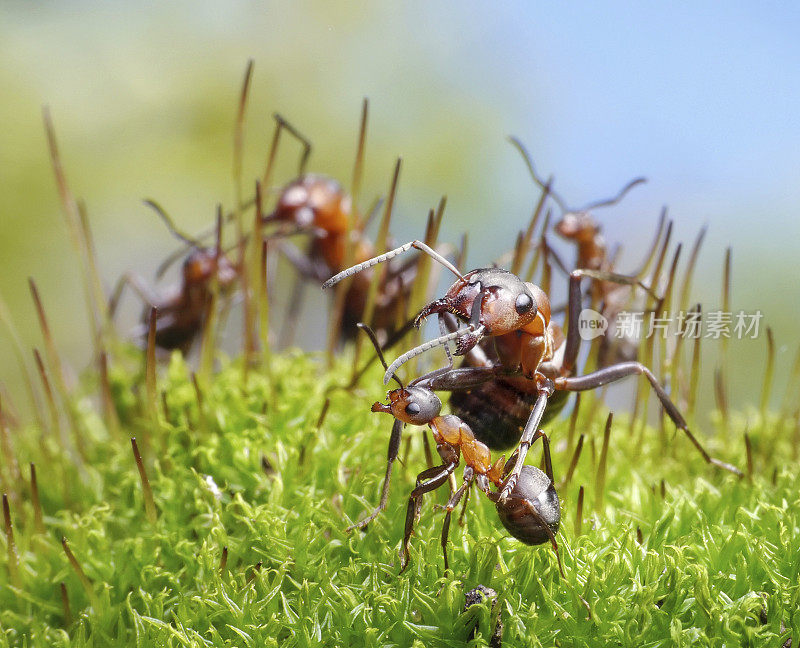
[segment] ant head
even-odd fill
[[[440,400],[432,390],[416,386],[410,386],[406,388],[399,388],[388,392],[387,396],[389,403],[385,404],[376,401],[371,408],[373,412],[382,412],[390,414],[402,422],[414,425],[425,425],[439,415],[442,405]]]
[[[497,502],[496,507],[501,522],[511,535],[525,544],[534,545],[548,542],[558,530],[560,522],[560,503],[554,485],[544,472],[534,466],[524,465],[515,486],[506,500]],[[546,530],[545,525],[550,528],[551,534]]]
[[[564,214],[559,222],[555,226],[555,231],[564,238],[570,240],[580,240],[586,238],[590,239],[598,233],[600,228],[594,219],[588,211],[571,211]]]
[[[281,192],[273,214],[264,218],[264,222],[276,222],[291,225],[301,231],[316,229],[329,233],[340,233],[346,231],[351,207],[351,200],[336,180],[325,176],[306,174],[289,183]]]
[[[182,270],[183,278],[186,285],[199,285],[207,283],[216,274],[220,288],[224,289],[230,287],[236,280],[238,276],[237,269],[224,254],[218,254],[216,248],[196,248],[185,259]]]
[[[484,336],[497,336],[520,330],[535,334],[541,334],[549,321],[550,313],[549,300],[544,292],[532,283],[524,281],[511,272],[498,268],[472,270],[449,288],[444,298],[435,301],[424,308],[418,317],[418,322],[431,314],[447,312],[470,324],[481,332],[473,339],[456,342],[457,353],[464,354]]]

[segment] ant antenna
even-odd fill
[[[620,202],[629,191],[636,186],[647,182],[646,177],[638,177],[632,180],[621,189],[614,197],[591,202],[579,209],[572,209],[568,207],[563,199],[555,192],[549,188],[551,180],[546,183],[539,177],[536,171],[531,157],[527,149],[517,137],[513,136],[509,136],[509,140],[518,150],[522,155],[531,176],[536,184],[544,191],[548,191],[564,213],[571,213],[586,212],[598,208],[612,206]]]
[[[280,114],[276,112],[273,116],[279,127],[284,129],[300,142],[303,148],[299,164],[298,175],[300,176],[304,175],[306,166],[312,149],[312,145],[309,139],[307,138]]]
[[[589,211],[593,209],[615,205],[622,200],[627,193],[634,187],[647,182],[646,177],[637,177],[624,186],[615,197],[593,202],[586,205],[579,211]]]
[[[535,183],[544,191],[548,192],[559,206],[563,212],[569,212],[570,210],[564,201],[556,192],[551,189],[552,177],[545,183],[538,175],[531,157],[527,149],[521,141],[516,136],[509,136],[508,140],[521,154],[531,176]]]
[[[336,274],[321,285],[323,289],[329,288],[347,278],[362,271],[389,260],[400,254],[409,250],[413,247],[427,254],[436,261],[451,271],[463,281],[466,279],[457,268],[443,256],[431,248],[426,244],[418,240],[414,240],[394,249],[363,262]]]
[[[373,344],[378,358],[385,370],[389,370],[386,362],[376,335],[373,329],[368,325],[362,322],[357,323],[357,327],[366,333]],[[405,389],[403,384],[394,372],[391,377],[399,384],[400,389]]]
[[[433,348],[445,345],[449,342],[458,338],[465,334],[470,334],[480,338],[486,328],[482,325],[476,326],[471,324],[465,329],[459,329],[453,332],[446,334],[422,344],[401,355],[388,366],[383,381],[386,385],[398,368],[410,360]]]
[[[150,199],[144,199],[144,204],[152,208],[165,224],[171,234],[176,238],[190,246],[197,248],[202,247],[199,241],[179,230],[172,219],[160,204],[154,200]]]

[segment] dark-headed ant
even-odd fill
[[[347,529],[364,528],[384,510],[387,501],[393,462],[397,459],[404,424],[428,426],[432,432],[442,464],[428,468],[417,475],[416,486],[409,495],[401,557],[401,573],[407,568],[409,559],[408,543],[419,515],[423,495],[439,488],[450,480],[463,457],[465,466],[461,486],[452,493],[445,507],[446,512],[441,537],[445,569],[449,569],[447,546],[452,513],[474,482],[489,499],[496,502],[497,511],[502,523],[514,537],[530,545],[551,541],[561,567],[555,535],[560,521],[560,507],[553,483],[549,444],[545,435],[540,430],[534,439],[543,438],[546,475],[537,468],[525,466],[520,479],[505,499],[501,499],[497,492],[491,490],[490,485],[502,486],[506,468],[505,456],[492,463],[490,449],[477,438],[468,425],[455,415],[441,415],[441,401],[431,389],[417,385],[404,386],[394,372],[392,377],[400,387],[387,393],[387,403],[375,402],[371,408],[373,412],[389,413],[394,418],[380,503],[370,515]],[[372,341],[379,359],[388,372],[379,343],[373,331],[364,324],[359,324]]]
[[[498,498],[506,501],[516,485],[529,448],[550,404],[549,418],[563,406],[568,392],[590,390],[632,375],[643,375],[652,386],[664,409],[676,426],[685,433],[706,462],[741,476],[737,468],[711,456],[694,436],[677,408],[649,368],[637,362],[618,363],[582,376],[572,376],[578,355],[580,339],[577,323],[581,307],[581,278],[586,277],[642,285],[636,279],[601,271],[575,270],[570,274],[566,337],[550,318],[549,299],[542,289],[501,268],[481,268],[463,274],[420,241],[413,241],[342,272],[323,284],[325,288],[346,277],[389,259],[413,247],[429,254],[459,277],[443,297],[432,302],[421,311],[418,322],[434,313],[442,317],[449,313],[466,326],[427,342],[403,354],[388,366],[383,379],[386,384],[403,363],[431,349],[454,342],[456,355],[464,355],[474,350],[479,354],[486,346],[478,344],[483,340],[492,340],[494,357],[485,355],[478,366],[453,367],[451,361],[449,366],[431,372],[409,383],[436,391],[468,391],[500,379],[534,402],[522,430],[512,430],[518,441],[517,460],[504,482]],[[498,430],[486,427],[480,417],[472,418],[454,410],[470,427],[476,437],[490,447],[497,441]]]
[[[160,206],[152,201],[146,201],[159,215],[175,237],[192,246],[182,265],[180,285],[162,294],[155,293],[137,274],[126,273],[119,279],[109,302],[109,312],[113,317],[125,286],[129,286],[147,306],[142,315],[142,335],[147,334],[152,308],[156,309],[155,343],[157,347],[166,350],[178,349],[187,354],[198,334],[202,332],[215,289],[223,296],[232,290],[240,276],[239,267],[228,258],[221,247],[221,215],[217,220],[217,241],[213,248],[203,247],[195,240],[177,230],[171,220]]]

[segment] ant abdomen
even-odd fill
[[[500,520],[509,533],[518,540],[529,545],[537,545],[550,541],[557,532],[560,524],[560,504],[557,492],[550,478],[540,469],[530,465],[524,465],[518,479],[507,499],[497,501],[496,507]],[[550,533],[544,526],[549,526]]]
[[[489,382],[467,391],[453,391],[449,401],[451,411],[467,423],[472,429],[476,437],[494,451],[506,450],[517,445],[536,399],[537,395],[535,391],[523,391],[509,381],[501,380]],[[567,400],[560,394],[554,394],[553,405],[546,410],[541,423],[546,423],[560,412]]]

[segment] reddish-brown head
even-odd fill
[[[352,205],[350,196],[346,194],[339,183],[326,176],[308,174],[300,177],[288,184],[281,192],[274,213],[265,220],[276,221],[293,225],[300,230],[311,230],[316,229],[332,235],[347,232]]]
[[[208,283],[216,273],[218,284],[221,289],[225,289],[231,287],[238,277],[238,270],[224,254],[217,255],[217,251],[212,248],[198,248],[191,253],[184,262],[182,272],[185,285],[202,285]]]
[[[481,336],[500,336],[520,329],[533,334],[542,333],[550,319],[550,306],[548,298],[542,290],[530,282],[526,282],[510,272],[499,268],[485,268],[471,271],[450,287],[444,298],[435,301],[424,308],[418,317],[418,321],[430,315],[445,312],[453,314],[460,320],[482,326]]]
[[[555,230],[559,235],[568,240],[579,241],[590,240],[599,233],[600,227],[589,213],[584,211],[565,213],[561,220],[555,226]]]

